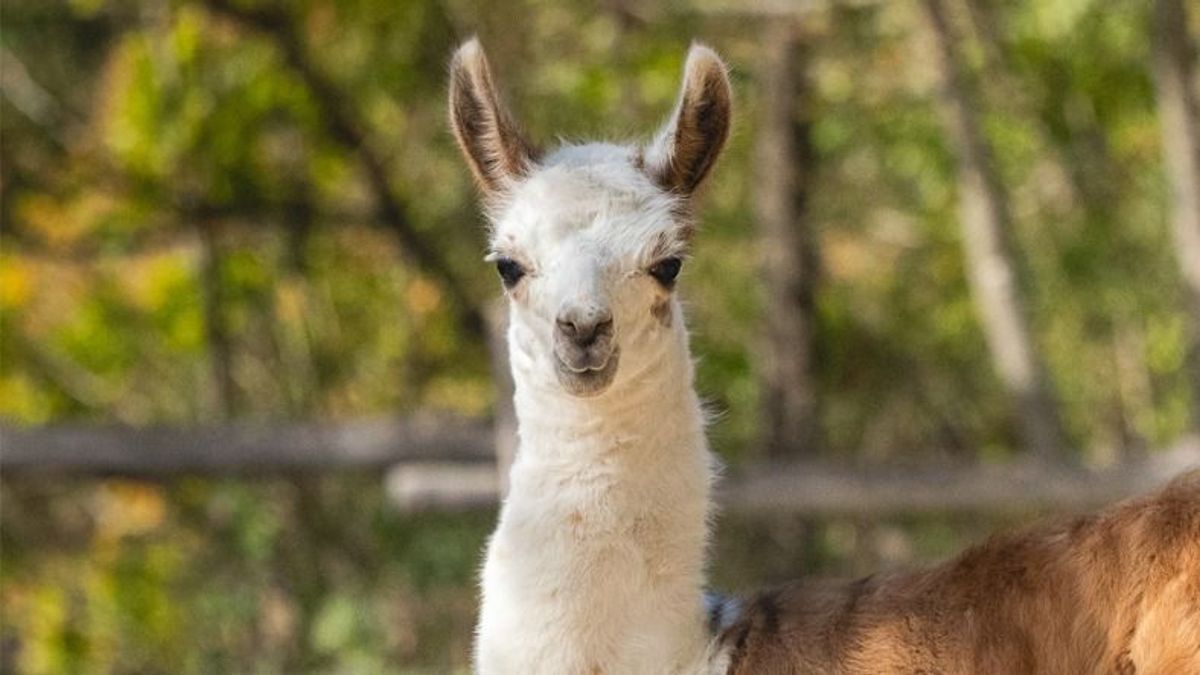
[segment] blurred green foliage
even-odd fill
[[[281,4],[163,0],[6,0],[0,34],[4,70],[0,197],[0,416],[26,425],[75,420],[189,425],[221,418],[330,419],[436,409],[486,415],[493,399],[484,344],[454,314],[464,300],[482,306],[497,288],[482,259],[484,231],[468,179],[444,125],[444,63],[458,40],[479,32],[517,113],[537,139],[646,136],[670,108],[686,43],[697,36],[717,46],[732,63],[740,113],[731,147],[706,197],[702,236],[683,280],[703,394],[721,414],[711,434],[719,451],[734,463],[752,455],[758,422],[754,351],[760,314],[751,150],[759,91],[753,81],[761,19],[701,3],[588,3],[576,1],[299,0]],[[477,560],[492,514],[402,516],[387,509],[378,476],[347,475],[246,480],[191,479],[165,484],[23,477],[3,479],[0,668],[23,673],[393,672],[467,669]],[[1181,371],[1185,340],[1159,160],[1157,118],[1149,75],[1146,2],[976,2],[986,13],[956,16],[969,35],[966,66],[982,87],[986,129],[1010,193],[1036,327],[1073,442],[1085,462],[1111,462],[1125,449],[1165,445],[1186,430],[1189,393]],[[992,372],[964,278],[951,151],[938,116],[928,33],[912,3],[834,3],[804,19],[812,41],[810,104],[817,158],[810,215],[823,251],[818,334],[820,400],[827,453],[866,462],[1013,454],[1013,414]],[[739,588],[795,570],[853,571],[863,524],[833,523],[819,529],[799,562],[783,536],[732,521],[722,528],[715,573],[718,583]],[[379,208],[364,160],[335,117],[344,112],[382,162],[412,230],[428,240],[465,290],[460,299],[401,245]],[[992,523],[895,522],[915,542],[901,557],[944,555]]]

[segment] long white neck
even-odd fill
[[[707,640],[701,600],[713,464],[704,436],[704,417],[693,386],[693,370],[680,320],[670,341],[664,341],[660,352],[631,365],[607,392],[590,399],[573,398],[536,377],[531,355],[512,348],[520,442],[498,528],[490,543],[483,578],[483,599],[476,655],[478,673],[642,673],[657,675],[698,672]]]

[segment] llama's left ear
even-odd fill
[[[715,51],[702,45],[693,44],[686,60],[682,88],[675,110],[646,152],[645,165],[648,172],[666,189],[681,195],[690,195],[701,185],[719,156],[728,137],[731,123],[731,90],[725,65]]]
[[[536,153],[532,145],[527,141],[502,104],[492,80],[489,64],[478,39],[472,38],[455,52],[450,66],[449,111],[455,137],[479,185],[488,197],[494,197],[506,191],[516,179],[526,174],[536,160]]]

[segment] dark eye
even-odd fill
[[[659,261],[653,265],[648,269],[648,273],[663,286],[667,288],[671,288],[681,269],[682,263],[682,259],[675,257],[671,257]]]
[[[509,258],[499,258],[496,262],[497,271],[503,283],[506,288],[511,288],[517,284],[526,273],[521,264]]]

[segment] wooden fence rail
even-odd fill
[[[9,477],[30,473],[66,473],[160,479],[189,474],[224,474],[245,475],[354,469],[388,470],[386,481],[393,501],[406,510],[461,509],[494,505],[498,499],[493,430],[479,420],[417,416],[409,419],[270,425],[244,424],[190,428],[137,428],[82,425],[22,428],[0,424],[0,470]],[[754,513],[787,513],[818,517],[959,512],[982,513],[1085,510],[1154,488],[1186,470],[1200,467],[1200,438],[1186,438],[1169,448],[1141,459],[1101,470],[1023,462],[1000,464],[934,465],[906,468],[884,467],[854,468],[815,462],[751,466],[732,472],[722,482],[717,495],[724,510]]]
[[[189,427],[151,427],[141,428],[94,425],[62,425],[28,428],[0,425],[0,470],[8,472],[39,471],[154,477],[184,474],[245,474],[342,469],[379,469],[402,462],[425,461],[489,462],[494,458],[492,428],[482,421],[426,416],[400,419],[383,419],[337,423],[237,424]]]
[[[821,464],[753,468],[734,478],[723,492],[721,503],[730,510],[756,512],[802,513],[817,516],[877,516],[886,514],[975,513],[1018,513],[1034,511],[1083,511],[1155,489],[1185,471],[1200,468],[1200,439],[1186,439],[1171,448],[1134,461],[1101,470],[1028,462],[950,466],[927,466],[908,469],[872,468],[854,470]]]

